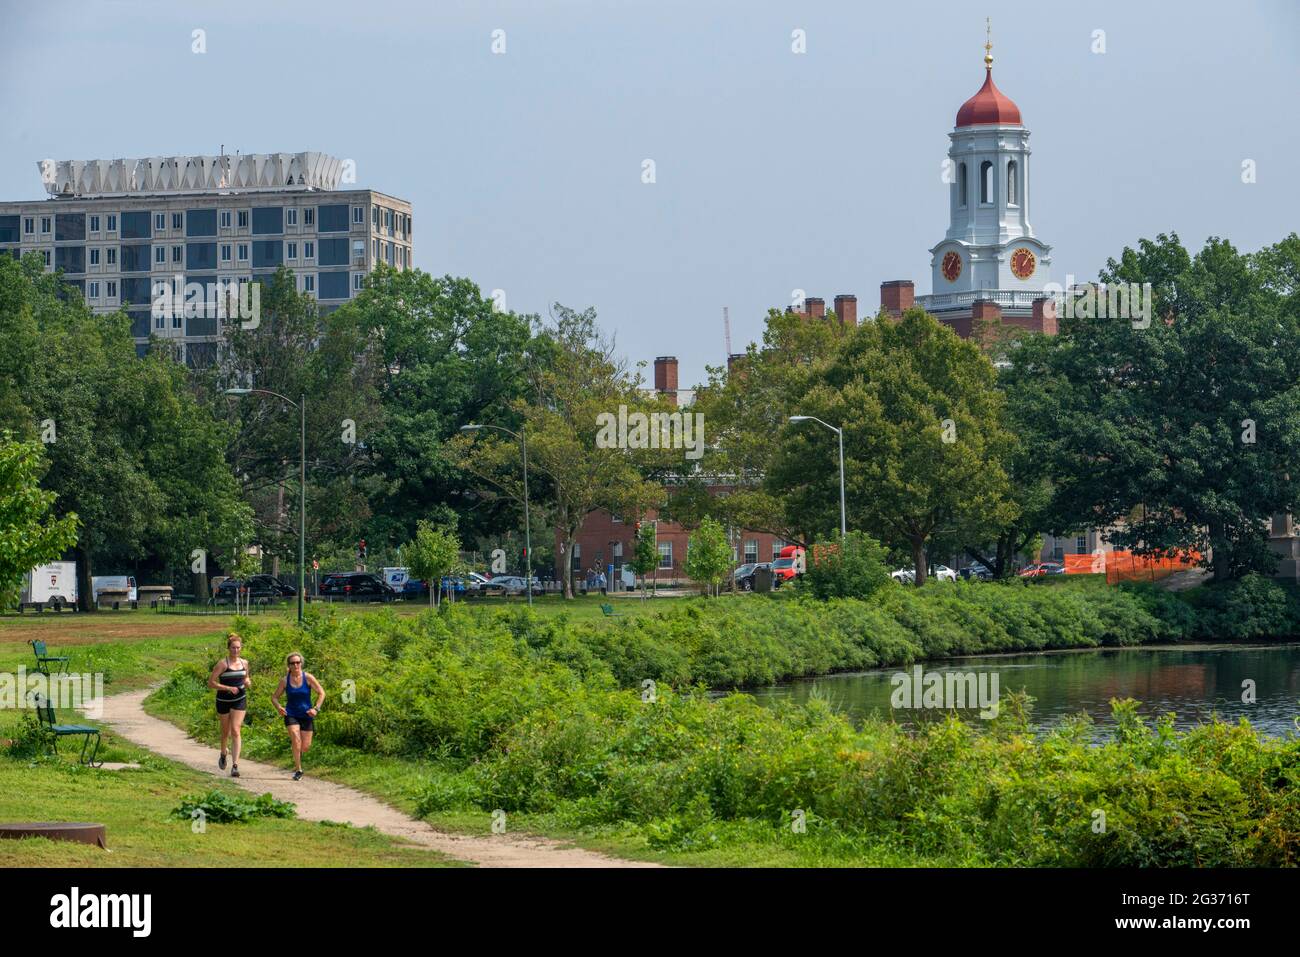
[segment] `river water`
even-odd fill
[[[1300,715],[1300,644],[1244,645],[1204,644],[972,657],[920,663],[924,674],[955,672],[982,675],[988,689],[996,674],[1000,694],[1025,689],[1034,699],[1033,722],[1038,731],[1053,726],[1067,715],[1087,712],[1101,732],[1113,726],[1109,701],[1113,698],[1133,698],[1141,702],[1140,712],[1150,720],[1172,710],[1178,727],[1186,728],[1217,713],[1226,721],[1246,717],[1256,729],[1274,736],[1298,731],[1293,720]],[[816,694],[826,697],[833,706],[857,722],[872,714],[908,725],[947,713],[941,709],[914,710],[890,707],[896,683],[890,678],[904,672],[912,684],[914,666],[910,666],[803,679],[747,692],[763,703],[791,700],[801,702]],[[1254,681],[1255,703],[1243,702],[1243,681]],[[956,712],[978,724],[978,709],[967,709]]]

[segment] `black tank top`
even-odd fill
[[[232,669],[227,661],[226,668],[219,677],[220,684],[239,688],[239,694],[232,694],[227,691],[218,691],[219,700],[234,701],[246,696],[246,690],[242,685],[248,674],[247,668]]]

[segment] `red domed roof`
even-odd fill
[[[990,68],[986,72],[986,79],[980,90],[962,105],[956,117],[956,128],[978,125],[1021,125],[1021,117],[1018,107],[997,88],[993,82]]]

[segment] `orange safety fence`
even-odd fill
[[[1176,572],[1198,567],[1202,556],[1196,552],[1181,552],[1163,556],[1153,555],[1136,555],[1128,551],[1114,551],[1098,554],[1064,555],[1064,566],[1066,574],[1094,574],[1105,573],[1108,584],[1116,584],[1120,581],[1158,581]]]

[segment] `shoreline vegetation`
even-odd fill
[[[240,623],[257,682],[265,685],[291,647],[304,653],[311,671],[340,693],[320,720],[308,770],[369,791],[439,826],[487,830],[492,812],[505,811],[512,825],[629,856],[686,864],[1089,866],[1288,866],[1300,857],[1300,741],[1260,736],[1246,723],[1211,722],[1180,732],[1164,717],[1149,723],[1132,700],[1112,702],[1116,724],[1099,744],[1086,717],[1070,718],[1038,737],[1030,732],[1031,700],[1007,694],[996,719],[972,724],[953,717],[913,730],[876,718],[857,728],[823,701],[765,707],[746,695],[715,696],[708,688],[737,688],[819,673],[902,664],[955,655],[1215,640],[1249,641],[1300,634],[1300,599],[1287,587],[1250,577],[1232,585],[1176,594],[1148,586],[1109,587],[1093,581],[884,589],[867,600],[814,601],[792,596],[689,601],[617,621],[584,621],[520,610],[455,607],[403,618],[383,611],[359,617],[315,610],[302,633],[287,622]],[[205,741],[214,735],[202,661],[177,669],[146,705]],[[262,694],[253,696],[244,748],[248,757],[287,764],[287,745]]]

